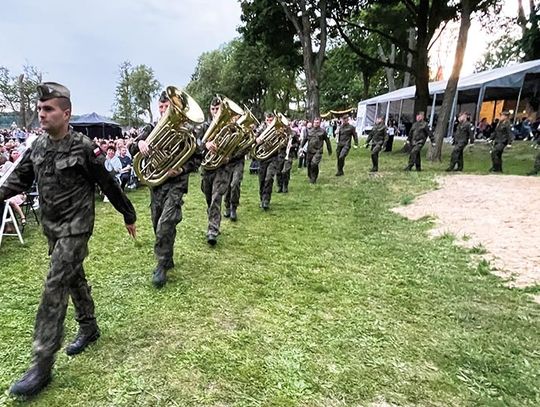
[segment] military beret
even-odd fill
[[[53,82],[44,82],[37,85],[37,89],[39,100],[43,101],[55,98],[59,98],[61,97],[70,99],[70,91],[64,86],[60,84]]]

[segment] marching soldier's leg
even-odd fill
[[[88,235],[54,239],[49,239],[49,251],[51,255],[51,260],[35,322],[33,349],[33,365],[23,376],[20,380],[13,384],[10,390],[12,394],[20,396],[30,396],[38,393],[49,383],[52,377],[51,373],[56,353],[59,349],[63,340],[64,324],[68,299],[69,285],[76,274],[88,252],[87,245]]]
[[[183,190],[180,185],[172,184],[166,184],[163,186],[167,187],[167,193],[164,200],[162,213],[159,219],[156,231],[156,243],[154,249],[156,259],[158,263],[152,279],[154,285],[158,288],[164,287],[166,281],[166,272],[170,269],[174,267],[173,254],[174,256],[174,244],[177,231],[176,230],[176,225],[182,221]]]
[[[370,172],[377,172],[378,170],[378,165],[379,153],[381,149],[381,145],[378,144],[374,146],[373,145],[371,153],[372,165]]]
[[[229,181],[224,197],[224,207],[225,205],[224,212],[224,217],[228,218],[230,217],[231,209],[231,199],[232,181],[233,173],[232,171],[230,180]]]
[[[239,204],[241,191],[241,183],[243,179],[245,161],[241,160],[234,164],[233,171],[231,175],[231,181],[229,190],[230,192],[230,198],[229,202],[230,206],[230,217],[232,221],[237,221],[237,215],[236,211]]]
[[[454,170],[456,165],[458,161],[458,150],[457,146],[454,146],[453,151],[452,149],[450,164],[446,171],[449,172]]]
[[[268,165],[264,182],[262,202],[261,206],[264,210],[268,210],[271,199],[272,192],[274,179],[278,172],[278,168],[279,162],[277,157],[273,157],[268,160]]]
[[[267,171],[270,160],[266,159],[268,160],[262,161],[260,162],[259,173],[258,172],[259,180],[259,195],[261,204],[261,208],[262,207],[264,191],[266,176]]]
[[[75,339],[66,349],[66,354],[73,355],[81,353],[90,344],[98,339],[100,335],[94,312],[94,302],[91,295],[91,288],[87,282],[82,264],[76,272],[76,278],[73,279],[69,289],[69,294],[72,300],[75,310],[75,318],[79,325],[79,330]]]
[[[282,171],[281,175],[283,180],[283,193],[288,193],[288,189],[290,178],[290,174],[292,166],[292,159],[287,159],[289,160],[285,160]]]
[[[341,155],[341,152],[343,148],[343,146],[338,145],[336,148],[337,169],[336,176],[340,176],[344,174],[343,171],[344,161]]]
[[[310,183],[313,183],[312,178],[313,180],[312,171],[312,165],[313,157],[314,155],[310,153],[306,153],[306,163],[308,179],[309,179]]]
[[[221,208],[223,197],[226,191],[230,181],[231,167],[228,165],[224,165],[216,170],[213,180],[211,202],[208,208],[208,219],[207,242],[212,246],[216,244],[221,222]]]
[[[415,167],[416,165],[416,171],[421,171],[421,150],[422,146],[420,146],[417,151],[416,156]]]
[[[460,146],[458,150],[457,165],[457,171],[463,171],[464,163],[463,155],[464,147],[465,146]]]
[[[314,156],[312,160],[312,173],[311,171],[312,176],[311,181],[312,179],[312,183],[316,183],[319,173],[319,166],[322,159],[322,152],[317,152]]]
[[[406,171],[410,171],[413,167],[415,165],[416,159],[416,146],[412,146],[409,153],[409,157],[408,164],[404,169]]]

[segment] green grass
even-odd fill
[[[165,289],[157,291],[151,285],[153,235],[149,219],[148,194],[144,189],[129,194],[138,211],[138,242],[130,241],[119,217],[109,204],[97,203],[97,223],[84,269],[92,286],[102,337],[96,344],[74,359],[59,352],[52,384],[28,406],[364,406],[381,400],[403,406],[540,406],[540,309],[523,290],[505,288],[502,281],[489,273],[489,262],[471,265],[471,250],[455,246],[452,235],[433,240],[426,237],[433,220],[426,218],[412,223],[387,209],[402,204],[405,196],[413,197],[436,186],[434,178],[447,168],[448,150],[443,163],[423,162],[424,172],[402,173],[407,157],[399,153],[381,154],[379,175],[369,175],[369,155],[365,149],[352,150],[345,167],[346,177],[335,177],[335,157],[324,156],[319,184],[308,185],[304,171],[294,169],[289,195],[274,194],[269,213],[258,209],[256,176],[245,175],[238,223],[224,219],[218,247],[209,249],[205,241],[205,207],[197,173],[192,177],[175,246],[175,268]],[[0,405],[21,405],[7,395],[7,387],[24,372],[30,361],[33,324],[48,263],[46,242],[35,225],[25,231],[26,245],[22,248],[14,238],[3,242],[0,251],[0,389]],[[518,142],[504,155],[506,173],[524,174],[531,168],[535,151]],[[487,173],[490,158],[484,145],[465,155],[465,170],[474,173]],[[71,305],[66,322],[66,338],[71,339],[76,331]]]

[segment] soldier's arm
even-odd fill
[[[368,134],[366,141],[366,145],[368,145],[373,138],[374,131],[375,131],[373,127],[372,129]]]
[[[130,225],[134,224],[136,220],[136,214],[133,205],[121,189],[115,179],[106,169],[104,163],[104,158],[98,148],[93,151],[87,151],[88,173],[99,186],[103,192],[108,198],[115,209],[123,215],[125,224]]]
[[[35,177],[32,162],[30,158],[31,149],[27,149],[23,154],[19,161],[15,162],[16,167],[13,171],[7,178],[2,186],[0,186],[0,202],[1,202],[29,189],[31,187]]]
[[[355,145],[358,146],[359,142],[357,133],[355,128],[353,126],[353,131],[352,133]]]

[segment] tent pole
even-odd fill
[[[480,89],[478,99],[476,108],[475,121],[475,125],[479,122],[480,118],[480,114],[481,106],[482,106],[485,94],[485,86],[482,86]]]
[[[523,87],[524,86],[525,76],[524,76],[522,81],[518,95],[515,111],[513,122],[513,124],[515,124],[517,120],[519,105],[520,104]]]
[[[399,125],[399,124],[401,120],[403,105],[403,99],[401,99],[400,104],[398,118],[397,124]]]
[[[375,115],[374,119],[376,120],[377,119],[378,111],[378,102],[376,102],[375,111]]]
[[[388,125],[389,114],[390,104],[392,102],[388,101],[387,106],[385,120],[385,125]]]
[[[456,112],[458,97],[458,95],[459,91],[456,91],[456,92],[452,106],[451,113],[449,119],[449,121],[447,135],[448,136],[452,137],[453,135],[454,119]]]
[[[492,124],[494,120],[496,115],[497,102],[499,101],[495,100],[493,111],[491,122]]]
[[[433,95],[433,99],[431,111],[430,116],[429,124],[430,128],[433,128],[433,124],[435,111],[435,107],[436,103],[437,93],[434,93]]]

